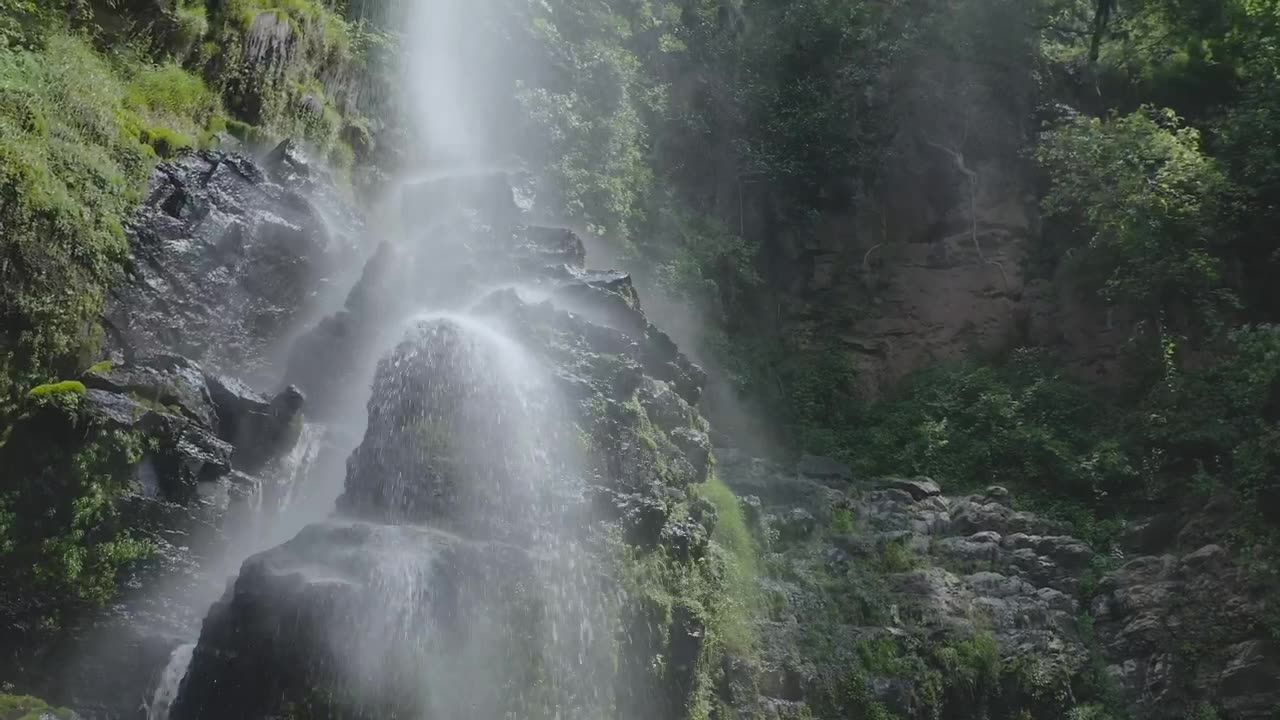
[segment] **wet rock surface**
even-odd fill
[[[156,167],[145,200],[128,226],[131,253],[126,274],[112,289],[105,313],[109,346],[127,357],[137,353],[171,352],[201,363],[211,370],[264,382],[274,378],[269,365],[281,339],[304,317],[311,298],[336,280],[341,269],[358,262],[360,255],[353,233],[360,226],[356,214],[333,201],[334,191],[320,192],[308,173],[306,156],[284,151],[266,169],[246,157],[215,151],[190,153]],[[318,208],[318,194],[327,200],[324,215]]]
[[[322,688],[331,698],[363,698],[359,717],[384,717],[407,712],[413,717],[453,717],[431,709],[454,707],[465,677],[454,687],[430,684],[423,662],[469,664],[460,649],[471,647],[467,633],[493,635],[488,661],[511,668],[510,682],[521,682],[518,650],[533,651],[500,642],[528,631],[537,607],[503,602],[504,598],[534,597],[531,588],[537,581],[531,557],[523,549],[499,543],[473,542],[420,526],[333,522],[306,527],[295,539],[246,561],[232,589],[211,609],[172,717],[180,718],[268,717],[285,697],[297,708],[306,707],[298,688]],[[481,707],[490,707],[486,697],[477,700]]]
[[[297,481],[296,471],[284,467],[302,429],[303,395],[291,386],[264,396],[257,388],[279,388],[270,363],[298,322],[306,320],[342,267],[356,262],[359,218],[340,203],[330,180],[290,145],[263,166],[244,156],[214,151],[184,154],[155,168],[146,197],[127,228],[130,241],[128,272],[113,286],[105,312],[110,360],[97,364],[77,379],[86,387],[70,407],[53,406],[28,415],[14,430],[36,434],[39,446],[55,448],[66,458],[123,442],[138,449],[129,462],[110,469],[114,481],[128,489],[112,522],[145,540],[154,552],[126,569],[117,599],[107,608],[74,617],[54,634],[16,624],[6,628],[3,675],[74,708],[90,720],[138,717],[176,645],[190,637],[206,606],[222,590],[221,564],[232,540],[262,511],[265,501],[286,492],[272,485]],[[10,468],[19,476],[42,472],[34,466]],[[30,456],[28,464],[49,464]]]
[[[377,250],[340,312],[318,323],[298,341],[287,377],[323,412],[339,413],[355,391],[335,387],[334,378],[372,377],[368,429],[349,461],[339,523],[311,527],[286,545],[251,558],[205,622],[193,663],[173,711],[175,720],[219,717],[221,694],[235,691],[237,717],[272,718],[309,702],[318,687],[337,691],[313,711],[362,718],[393,710],[431,718],[462,717],[420,697],[407,697],[406,691],[471,666],[474,647],[463,642],[450,658],[421,652],[412,661],[429,663],[412,682],[392,672],[370,687],[363,668],[344,667],[325,650],[337,628],[362,622],[386,597],[387,587],[367,573],[387,559],[374,538],[416,538],[415,557],[435,556],[430,583],[400,599],[402,612],[420,613],[419,630],[474,626],[463,617],[434,615],[454,606],[501,624],[524,613],[524,598],[549,606],[492,645],[512,655],[470,672],[473,677],[506,677],[507,665],[543,669],[556,679],[547,685],[517,674],[484,691],[466,684],[451,691],[502,711],[479,716],[535,716],[553,706],[561,714],[607,704],[619,718],[686,717],[711,687],[703,665],[708,616],[700,600],[667,589],[658,599],[641,594],[627,601],[621,556],[654,554],[674,572],[709,583],[716,513],[693,489],[708,478],[712,463],[706,425],[695,409],[705,376],[663,333],[646,321],[628,275],[586,270],[581,242],[571,231],[527,224],[504,175],[485,175],[432,181],[406,191],[407,224],[422,232]],[[575,628],[594,612],[582,597],[621,598],[616,621],[594,620],[591,634],[553,632],[555,612],[565,612]],[[586,594],[565,586],[543,556],[573,558],[565,543],[586,548],[576,562],[592,569]],[[544,686],[559,697],[554,703],[518,688]],[[413,655],[400,634],[381,649]],[[375,367],[359,368],[361,354],[381,356]],[[561,674],[559,658],[571,656],[574,671]],[[485,554],[500,548],[505,560],[496,564]],[[510,561],[498,575],[486,571]]]
[[[1170,717],[1201,703],[1220,708],[1226,718],[1271,719],[1280,703],[1280,645],[1266,626],[1263,591],[1229,549],[1234,521],[1231,504],[1219,498],[1188,518],[1155,517],[1139,525],[1129,535],[1131,554],[1118,556],[1115,568],[1101,577],[1090,608],[1099,643],[1107,660],[1106,673],[1138,718]],[[1150,542],[1160,526],[1180,528],[1178,534],[1165,542]]]
[[[1188,515],[1159,516],[1133,524],[1127,536],[1132,555],[1114,548],[1101,555],[1055,520],[1009,507],[1014,494],[999,486],[971,495],[950,495],[927,478],[842,481],[830,461],[805,457],[793,470],[728,449],[717,449],[718,472],[742,497],[749,523],[766,553],[766,575],[761,582],[768,600],[755,691],[737,702],[747,712],[775,718],[874,716],[881,711],[905,718],[955,717],[1065,717],[1074,706],[1106,701],[1112,712],[1126,712],[1135,718],[1179,718],[1211,706],[1225,718],[1269,718],[1277,706],[1278,648],[1265,629],[1260,592],[1227,549],[1232,510],[1221,501]],[[990,658],[976,652],[989,642]]]
[[[1058,717],[1062,710],[1036,696],[1067,690],[1086,672],[1089,653],[1079,622],[1081,609],[1073,591],[1093,552],[1074,538],[1038,534],[1058,529],[1049,521],[1007,508],[986,495],[948,496],[928,478],[857,481],[835,462],[809,457],[792,470],[719,450],[719,475],[742,495],[760,498],[764,521],[759,541],[767,547],[768,576],[762,580],[770,609],[762,628],[759,695],[750,705],[764,717],[845,717],[885,710],[901,717],[1016,717],[1016,711],[1031,709],[1034,717]],[[956,672],[973,673],[964,692],[971,694],[970,707],[957,708]],[[1020,686],[1025,675],[1034,675],[1038,687]]]

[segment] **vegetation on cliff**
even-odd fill
[[[303,136],[345,170],[373,149],[357,97],[388,41],[383,35],[344,19],[341,8],[306,1],[218,3],[166,0],[150,3],[40,2],[0,1],[0,453],[8,464],[0,496],[0,571],[5,589],[0,603],[14,628],[27,632],[58,624],[65,612],[110,600],[115,595],[118,572],[146,553],[147,547],[120,518],[121,502],[133,489],[140,438],[106,428],[77,409],[84,385],[59,378],[74,377],[100,357],[102,304],[112,284],[123,274],[129,250],[126,228],[156,163],[181,151],[230,141],[232,135],[253,145],[288,135]],[[264,24],[284,23],[264,47]]]

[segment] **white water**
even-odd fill
[[[462,468],[483,468],[510,480],[495,511],[526,534],[533,576],[518,589],[543,611],[537,626],[502,626],[498,621],[514,601],[501,577],[477,577],[476,597],[451,632],[465,640],[444,642],[435,616],[442,547],[428,536],[387,525],[377,535],[379,544],[365,601],[334,627],[332,641],[341,648],[348,680],[371,698],[387,694],[419,693],[411,702],[427,717],[455,720],[496,720],[511,698],[501,697],[502,666],[512,663],[512,652],[533,650],[544,677],[539,688],[524,688],[518,693],[531,712],[552,702],[557,720],[597,720],[605,715],[607,684],[596,681],[611,663],[599,644],[611,635],[605,606],[591,585],[595,574],[567,524],[567,504],[576,494],[579,468],[559,432],[566,422],[551,412],[557,401],[547,370],[516,341],[470,311],[495,286],[451,299],[450,308],[426,308],[406,319],[382,318],[381,340],[364,349],[369,370],[396,342],[426,326],[451,326],[464,338],[471,376],[486,378],[478,387],[444,389],[471,399],[460,418],[443,418],[461,426],[466,436],[456,440]],[[404,183],[419,184],[479,173],[492,165],[485,139],[486,90],[493,89],[496,70],[486,59],[479,22],[489,0],[407,0],[404,83],[406,103],[419,130],[425,162]],[[263,498],[253,524],[230,557],[232,574],[247,556],[289,539],[308,524],[329,516],[343,487],[344,466],[317,467],[326,428],[309,425],[273,480],[279,495]],[[177,647],[148,708],[148,720],[166,720],[192,656],[192,645]],[[451,517],[449,529],[474,541],[493,517]],[[507,284],[524,302],[548,299],[545,287]],[[342,423],[364,430],[364,402],[347,408]],[[453,254],[452,237],[435,236],[442,256]],[[402,244],[422,241],[397,226]]]
[[[290,452],[281,458],[261,477],[253,477],[254,487],[248,499],[248,517],[228,517],[235,529],[219,568],[212,572],[222,579],[233,578],[245,559],[293,536],[299,529],[328,515],[341,488],[332,484],[307,487],[325,436],[325,426],[305,422],[299,439]],[[175,647],[147,706],[147,720],[166,720],[192,659],[195,643],[191,641]],[[295,497],[300,495],[313,499],[306,506],[294,505]],[[191,600],[209,606],[212,598]]]
[[[195,647],[194,643],[181,644],[174,650],[157,686],[150,703],[147,708],[147,720],[167,720],[170,707],[177,696],[180,684],[185,675],[190,663]]]

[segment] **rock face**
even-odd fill
[[[902,718],[1074,718],[1105,706],[1111,717],[1180,718],[1213,709],[1220,717],[1268,719],[1280,705],[1275,682],[1280,676],[1280,648],[1265,628],[1262,592],[1226,549],[1235,521],[1230,503],[1218,500],[1188,515],[1161,515],[1132,526],[1121,549],[1100,556],[1057,521],[1011,508],[1012,494],[1000,486],[967,496],[949,495],[927,478],[859,480],[814,471],[826,462],[804,457],[794,471],[729,450],[718,450],[719,472],[744,498],[749,525],[766,551],[768,618],[761,623],[762,649],[757,685],[738,694],[741,711],[767,717],[880,717],[883,711]]]
[[[32,413],[15,428],[14,434],[35,433],[38,447],[54,447],[65,457],[76,456],[94,443],[122,437],[142,450],[129,462],[110,469],[112,483],[125,489],[112,530],[127,528],[156,547],[153,555],[130,569],[114,605],[75,619],[52,637],[16,621],[5,624],[3,674],[94,719],[136,718],[140,701],[153,689],[174,647],[198,625],[199,615],[222,588],[219,566],[231,543],[281,489],[301,475],[290,454],[302,430],[304,397],[296,387],[280,388],[270,365],[296,325],[311,318],[340,267],[356,264],[358,216],[334,201],[338,193],[294,145],[286,144],[262,164],[238,155],[212,151],[186,154],[155,168],[146,198],[127,227],[130,243],[129,271],[113,288],[106,307],[107,347],[114,360],[97,364],[79,379],[86,388],[73,407]],[[20,477],[36,477],[47,463],[32,455],[9,467]],[[265,396],[254,387],[276,391]]]
[[[454,718],[478,711],[481,717],[497,717],[523,709],[500,692],[507,683],[534,684],[527,676],[539,670],[533,661],[548,641],[538,631],[547,608],[541,606],[534,560],[522,549],[498,543],[476,543],[420,527],[333,522],[308,527],[293,540],[247,561],[234,588],[211,611],[174,716],[195,718],[264,717],[264,708],[291,707],[294,712],[317,711],[340,704],[361,704],[360,717]],[[324,697],[299,696],[298,688],[323,688]],[[219,656],[211,648],[237,648],[236,657]],[[489,687],[475,687],[480,678],[497,681]],[[201,681],[216,670],[219,682]]]
[[[1107,660],[1107,673],[1137,718],[1177,717],[1202,703],[1219,709],[1225,717],[1260,720],[1273,717],[1280,704],[1280,645],[1266,626],[1263,592],[1228,550],[1234,514],[1229,503],[1219,499],[1189,518],[1156,517],[1131,533],[1128,548],[1135,553],[1118,561],[1119,566],[1102,577],[1090,605],[1098,639]],[[1171,530],[1177,533],[1171,538],[1159,538]]]
[[[300,713],[358,718],[563,717],[681,718],[705,711],[714,689],[708,668],[721,665],[706,643],[725,599],[722,548],[711,540],[717,511],[695,495],[712,468],[707,428],[695,409],[705,376],[643,314],[628,275],[585,270],[582,244],[570,231],[527,224],[504,175],[482,175],[438,181],[407,190],[406,226],[423,228],[421,235],[383,246],[369,262],[342,310],[303,335],[290,363],[289,379],[334,416],[351,400],[333,379],[373,375],[365,438],[351,455],[336,521],[308,528],[291,542],[250,559],[208,617],[171,716],[176,720],[233,716],[251,719]],[[375,367],[359,368],[369,354],[380,358]]]
[[[1002,488],[971,496],[946,496],[928,479],[831,483],[811,476],[816,460],[806,459],[797,473],[721,451],[719,472],[735,490],[761,506],[760,540],[769,549],[765,565],[776,569],[763,580],[770,613],[761,623],[762,654],[757,695],[743,702],[755,716],[837,718],[891,713],[896,717],[1014,718],[1024,711],[1037,718],[1064,717],[1070,705],[1057,700],[1087,676],[1089,653],[1080,625],[1079,579],[1094,555],[1084,543],[1063,535],[1057,523],[1008,508]]]
[[[12,636],[6,646],[21,653],[13,659],[22,669],[44,679],[43,693],[79,707],[87,717],[128,717],[180,635],[198,621],[199,599],[213,592],[206,570],[215,566],[228,541],[228,531],[260,505],[266,479],[238,472],[240,448],[254,448],[226,430],[241,408],[260,400],[251,390],[209,392],[220,381],[181,356],[138,357],[134,363],[96,367],[81,378],[86,388],[70,408],[45,407],[28,414],[14,429],[12,448],[22,448],[21,457],[6,457],[6,466],[19,478],[35,477],[51,468],[55,474],[48,481],[66,483],[72,471],[57,464],[53,457],[99,458],[107,446],[137,447],[137,455],[126,455],[117,466],[94,468],[128,489],[110,526],[96,529],[101,533],[126,529],[152,543],[154,554],[132,567],[116,605],[75,622],[56,638]],[[264,432],[282,437],[301,420],[299,405],[263,419]],[[275,451],[288,452],[293,442],[280,442]],[[39,647],[23,653],[29,642]]]
[[[269,365],[283,338],[303,320],[313,297],[343,269],[359,262],[353,231],[358,222],[350,211],[330,204],[322,214],[295,166],[303,162],[285,163],[283,154],[263,167],[242,156],[203,150],[160,165],[153,174],[146,199],[130,224],[131,256],[126,277],[112,288],[106,312],[109,345],[126,355],[162,351],[182,355],[213,370],[261,382],[275,381]]]

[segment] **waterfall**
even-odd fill
[[[155,690],[150,703],[147,707],[147,720],[167,720],[172,703],[177,697],[181,682],[187,672],[196,643],[184,643],[175,648]]]

